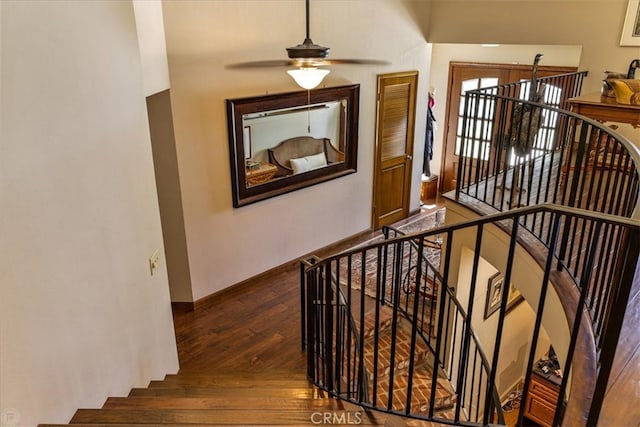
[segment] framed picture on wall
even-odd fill
[[[487,294],[485,308],[484,319],[488,318],[499,309],[505,287],[504,284],[504,276],[498,272],[489,278],[488,281]],[[507,313],[523,300],[521,293],[511,284],[508,290],[509,294],[505,313]]]
[[[620,44],[622,46],[640,46],[640,0],[629,0],[621,37]]]

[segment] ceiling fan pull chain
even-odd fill
[[[310,129],[310,89],[307,89],[307,114],[308,128],[308,132],[309,136],[311,134]]]

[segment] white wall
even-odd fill
[[[567,318],[555,288],[551,284],[547,291],[542,319],[542,325],[548,335],[542,337],[535,355],[540,356],[548,349],[548,343],[553,344],[562,366],[564,366],[570,335]],[[475,296],[478,311],[483,312],[487,294],[483,289],[489,277],[497,271],[506,272],[510,235],[495,226],[485,226],[484,230],[480,256],[484,259],[482,273]],[[512,282],[522,294],[527,303],[533,310],[537,310],[540,299],[540,290],[544,275],[541,267],[522,246],[516,245],[512,275]],[[450,283],[456,285],[456,294],[461,301],[467,301],[470,291],[471,276],[469,270],[469,248],[475,245],[475,232],[471,228],[455,232],[452,250],[452,261],[450,267]],[[508,314],[508,322],[515,327],[505,332],[506,336],[516,339],[519,344],[504,353],[506,361],[498,373],[498,379],[501,392],[506,392],[515,379],[516,368],[509,365],[520,363],[519,349],[523,346],[526,340],[520,334],[527,329],[527,319],[533,319],[533,313],[519,306]],[[493,332],[497,323],[497,315],[484,321],[482,314],[475,312],[473,318],[474,324],[478,325],[479,334],[488,358],[492,357],[492,348],[495,338]],[[457,203],[445,201],[447,211],[445,224],[454,224],[478,218],[477,214]]]
[[[148,258],[156,250],[164,254],[145,105],[145,98],[132,1],[78,2],[2,1],[0,26],[2,61],[2,120],[0,144],[0,362],[0,411],[13,416],[11,422],[20,425],[67,422],[78,407],[100,407],[108,395],[125,395],[132,386],[142,386],[178,369],[166,271],[162,257],[156,275],[150,276]]]
[[[530,45],[502,45],[494,47],[484,47],[474,44],[433,44],[432,57],[430,69],[430,84],[435,91],[435,104],[434,111],[437,127],[434,139],[434,154],[431,164],[433,173],[438,174],[441,169],[442,153],[444,145],[445,126],[449,76],[449,64],[453,61],[468,62],[532,64],[534,58],[537,53],[545,54],[539,65],[550,66],[560,66],[579,67],[582,47],[578,45],[574,46]]]
[[[420,73],[411,210],[418,208],[424,134],[430,51],[421,30],[414,22],[406,2],[399,0],[314,0],[311,4],[311,36],[316,43],[331,47],[331,58],[370,58],[391,60],[391,66],[334,66],[322,85],[331,86],[355,83],[361,84],[359,135],[358,173],[237,209],[232,206],[225,99],[297,90],[297,86],[283,69],[226,70],[226,64],[258,60],[287,58],[285,48],[300,43],[304,37],[304,2],[287,0],[204,1],[167,1],[163,3],[172,93],[172,104],[193,291],[196,300],[316,249],[364,230],[370,228],[375,134],[376,74],[417,69]]]
[[[524,377],[531,344],[531,340],[535,319],[535,313],[528,302],[525,300],[512,308],[506,315],[501,343],[496,379],[496,383],[500,396],[504,396]],[[498,270],[481,256],[477,274],[472,321],[473,328],[489,361],[493,356],[499,317],[496,312],[484,320],[484,316],[489,280]],[[462,304],[466,306],[468,299],[473,270],[474,251],[464,246],[461,252],[460,268],[457,285],[457,296]],[[548,350],[550,343],[548,336],[543,327],[538,341],[536,359],[540,357]],[[513,283],[517,290],[518,283]]]
[[[167,56],[161,0],[133,0],[134,11],[142,66],[145,96],[149,96],[162,91],[170,87]]]
[[[640,48],[636,46],[620,46],[619,43],[626,11],[628,0],[436,0],[432,0],[430,22],[428,30],[428,41],[435,43],[460,43],[473,44],[492,43],[522,45],[580,45],[583,49],[578,68],[590,71],[590,77],[585,80],[584,88],[587,93],[599,90],[604,70],[618,70],[626,72],[631,61],[640,56]]]

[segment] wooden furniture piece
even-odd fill
[[[287,139],[281,142],[276,146],[268,150],[269,161],[277,167],[278,171],[278,176],[292,175],[294,172],[290,160],[317,154],[324,153],[328,164],[344,161],[345,156],[344,153],[339,151],[333,146],[328,138],[315,138],[307,136],[302,136]]]
[[[422,180],[421,187],[421,201],[426,204],[429,200],[437,200],[438,186],[438,175],[434,175]]]
[[[551,427],[552,426],[559,394],[559,379],[552,375],[546,375],[539,373],[534,369],[530,381],[524,414],[526,418],[545,427]]]
[[[610,122],[627,123],[631,124],[635,127],[640,127],[640,105],[632,105],[620,104],[609,98],[601,98],[600,92],[596,92],[569,99],[568,101],[571,107],[571,111],[578,114],[603,122]]]
[[[247,186],[251,186],[260,184],[270,180],[275,176],[278,170],[276,166],[270,163],[260,163],[258,167],[254,168],[246,168],[246,180]]]
[[[626,124],[631,125],[633,129],[640,128],[640,105],[635,105],[619,104],[612,98],[602,97],[599,92],[595,92],[573,98],[568,100],[572,112],[585,116],[605,124],[611,123],[611,128],[616,129],[618,124]],[[604,166],[615,160],[606,158],[603,153],[605,148],[603,144],[598,143],[593,145],[597,147],[589,153],[589,158],[587,162],[587,168],[600,167]],[[563,167],[563,174],[571,169],[566,163]],[[635,138],[625,134],[632,142],[636,143]],[[569,159],[568,155],[565,159]]]

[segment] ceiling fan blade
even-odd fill
[[[297,58],[299,59],[281,60],[265,60],[245,62],[241,63],[229,64],[224,67],[227,69],[243,69],[258,68],[281,67],[319,67],[331,65],[340,65],[344,64],[349,65],[389,65],[392,63],[384,60],[368,59],[331,59],[309,58]]]
[[[292,47],[286,48],[288,54],[289,60],[267,60],[246,62],[226,65],[225,69],[239,69],[256,68],[279,67],[315,68],[330,65],[350,64],[363,65],[390,65],[390,61],[370,59],[327,59],[330,48],[315,44],[310,37],[310,29],[309,0],[305,0],[305,5],[306,37],[302,43]]]
[[[255,61],[245,62],[241,63],[229,64],[224,67],[227,69],[232,69],[255,68],[280,67],[292,66],[296,66],[296,61],[290,60],[263,60],[259,61]]]
[[[367,59],[326,59],[321,62],[327,65],[354,64],[352,65],[389,65],[392,63],[385,60]]]

